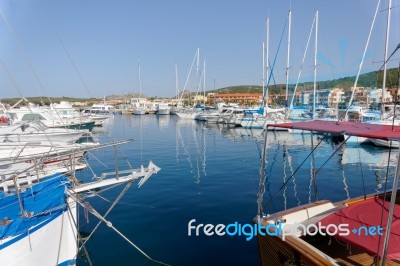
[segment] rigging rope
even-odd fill
[[[103,214],[104,219],[111,211],[121,199],[125,194],[128,190],[132,184],[134,180],[130,181],[129,181],[125,187],[120,193],[113,203],[111,205],[104,215]],[[99,221],[92,231],[83,243],[83,245],[88,241],[100,225],[102,221],[100,219]]]
[[[351,136],[348,136],[334,151],[325,161],[320,167],[316,170],[315,175],[319,174],[318,173],[326,164],[339,150],[347,141],[350,137]]]
[[[82,242],[82,238],[80,232],[79,234],[78,226],[76,220],[75,220],[71,209],[69,203],[68,206],[68,210],[70,215],[69,216],[73,223],[73,224],[75,227],[76,232],[78,236],[78,242],[82,243],[82,245],[81,247],[83,248],[85,255],[88,260],[90,266],[92,266],[93,265],[91,261],[90,257],[85,245]]]
[[[283,38],[286,27],[288,20],[286,19],[282,33],[280,39],[277,51],[275,55],[273,63],[271,67],[270,76],[269,74],[268,80],[266,86],[265,92],[263,96],[263,100],[261,104],[263,105],[264,103],[264,99],[266,95],[264,95],[268,93],[268,90],[271,79],[272,77],[273,79],[273,73],[277,57]],[[264,108],[264,106],[261,107]],[[268,102],[268,99],[267,100]]]
[[[345,118],[346,118],[353,99],[355,90],[357,86],[358,81],[361,71],[363,64],[367,51],[370,39],[375,22],[376,17],[377,15],[381,0],[379,0],[377,4],[377,5],[372,23],[368,36],[366,45],[365,46],[362,58],[358,68],[358,72],[355,80],[352,93],[350,97],[349,103],[345,111],[344,119]],[[339,117],[338,121],[340,119]]]
[[[55,265],[58,265],[61,251],[62,239],[63,234],[64,220],[64,212],[62,212],[61,217],[61,222],[60,235],[58,248],[57,257]]]
[[[87,204],[81,202],[75,195],[71,194],[70,193],[71,198],[80,205],[84,208],[88,210],[89,212],[102,221],[109,227],[113,230],[125,240],[132,246],[148,259],[153,262],[163,265],[169,265],[167,264],[156,260],[152,258],[148,255],[135,244],[124,235],[116,228],[113,226],[111,222],[107,220],[98,213],[97,211]]]
[[[384,202],[385,203],[387,195],[387,186],[389,178],[389,173],[391,154],[392,148],[390,144],[389,151],[388,160],[386,168],[386,172],[384,189],[383,198],[383,202],[381,212],[380,218],[381,216],[380,222],[380,226],[384,225],[383,224],[383,217],[385,206]],[[380,233],[378,237],[378,242],[376,254],[378,255],[381,244],[381,240],[382,238]],[[392,191],[392,193],[395,193],[395,191]],[[377,266],[377,261],[376,263]],[[378,261],[380,260],[376,260]]]
[[[357,148],[359,160],[359,163],[361,175],[363,187],[364,197],[365,200],[366,198],[366,191],[364,177],[363,173],[363,169],[361,161],[361,159],[360,146],[357,147]]]
[[[300,164],[289,178],[284,182],[280,188],[272,197],[266,205],[265,209],[269,207],[278,194],[286,185],[292,178],[297,172],[300,168],[312,154],[319,146],[322,142],[326,136],[326,133],[325,136],[322,138],[320,140],[316,146],[313,149],[304,159]]]
[[[58,33],[55,28],[53,24],[51,21],[49,16],[45,10],[45,9],[40,2],[39,6],[42,10],[44,17],[47,21],[60,44],[62,48],[68,59],[72,65],[75,71],[78,76],[84,87],[87,91],[88,92],[90,97],[93,98],[94,98],[91,93],[88,86],[87,85],[76,65],[68,51],[63,41]]]

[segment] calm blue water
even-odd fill
[[[107,217],[113,225],[152,258],[173,265],[258,265],[258,253],[255,239],[248,241],[242,236],[188,236],[188,222],[193,219],[198,223],[208,224],[251,223],[257,212],[257,195],[259,188],[261,151],[264,137],[262,130],[248,130],[181,120],[175,116],[125,116],[117,115],[108,129],[102,129],[94,135],[102,144],[114,140],[135,139],[131,143],[121,146],[118,159],[121,170],[131,164],[135,169],[151,160],[162,169],[158,174],[151,177],[140,190],[134,183],[125,196]],[[338,144],[323,140],[314,158],[316,167],[324,166],[318,172],[318,194],[320,199],[342,200],[351,197],[383,190],[388,150],[369,146],[355,147],[343,147],[327,161],[327,159]],[[263,212],[270,213],[313,201],[315,197],[313,187],[310,181],[312,160],[307,157],[311,149],[311,135],[291,134],[284,132],[269,132],[267,137],[268,147],[267,155],[265,205],[299,166],[304,161],[303,165]],[[87,245],[93,265],[153,265],[140,253],[103,223]],[[97,174],[114,168],[114,149],[108,148],[88,154],[88,161]],[[120,187],[101,194],[102,198],[87,199],[98,212],[104,213],[121,190]],[[80,216],[81,231],[90,231],[98,220],[89,214],[89,224]],[[79,172],[77,177],[86,178],[92,175],[90,169]],[[318,142],[318,136],[314,135],[313,142],[315,146]],[[88,265],[82,258],[77,265]]]

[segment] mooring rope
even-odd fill
[[[96,217],[102,221],[109,227],[112,229],[125,240],[132,246],[148,259],[153,262],[163,265],[169,266],[169,264],[164,263],[160,261],[158,261],[152,258],[148,255],[135,244],[124,235],[116,228],[113,226],[111,222],[107,220],[102,216],[93,208],[89,205],[81,202],[79,200],[75,195],[71,194],[70,193],[71,198],[72,198],[80,205],[84,208],[86,209]]]
[[[120,193],[118,196],[106,212],[103,216],[105,218],[111,211],[122,198],[130,187],[132,185],[133,181],[134,180],[130,181],[129,181],[125,187]],[[98,228],[102,221],[100,220],[89,235],[83,243],[84,244],[87,242]]]
[[[263,209],[267,209],[269,206],[271,204],[278,194],[287,184],[293,177],[298,171],[301,167],[308,159],[314,152],[319,146],[322,142],[324,138],[321,138],[317,145],[313,148],[313,149],[304,159],[300,164],[289,178],[284,182],[280,188],[272,197],[267,203],[265,208]]]
[[[74,218],[74,217],[70,208],[69,203],[67,206],[70,214],[70,219],[72,219],[72,221],[78,236],[78,241],[82,243],[82,247],[85,253],[85,255],[88,260],[89,265],[92,266],[93,266],[93,263],[92,263],[88,252],[85,245],[84,244],[82,240],[82,238],[79,232],[77,222]]]

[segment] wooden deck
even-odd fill
[[[334,262],[323,255],[326,254],[340,265],[371,266],[375,266],[375,257],[370,255],[364,251],[348,245],[339,241],[334,237],[318,235],[301,237],[287,236],[285,242],[279,237],[266,235],[262,236],[257,236],[260,260],[260,265],[294,265],[309,266],[332,265]],[[317,206],[324,203],[324,201],[320,202],[298,207],[280,212],[268,217],[270,219],[280,218],[284,215],[303,209],[307,207]],[[335,203],[335,206],[340,206],[344,204],[351,205],[372,197],[378,197],[382,199],[384,195],[369,195],[367,198],[361,197]],[[400,265],[400,260],[387,260],[385,265]],[[396,204],[400,204],[400,191],[397,191]],[[386,194],[386,200],[390,200],[391,193]],[[267,225],[267,220],[263,220],[263,225]],[[382,265],[380,260],[377,265]]]
[[[303,237],[303,240],[314,246],[334,259],[338,262],[343,265],[366,266],[371,266],[375,265],[375,261],[374,257],[360,250],[353,247],[350,247],[344,243],[337,241],[334,237],[324,236],[319,235],[317,236],[313,236]],[[395,261],[387,260],[385,265],[400,265],[400,261]],[[381,265],[381,261],[380,261],[378,265]]]

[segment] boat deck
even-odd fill
[[[343,265],[371,265],[375,265],[375,257],[370,255],[364,251],[357,248],[353,246],[348,245],[345,243],[341,242],[335,238],[328,236],[316,235],[314,236],[308,236],[300,237],[305,241],[314,246],[326,254],[333,258],[338,262]],[[400,265],[400,260],[392,261],[394,260],[387,260],[385,265]],[[400,204],[400,193],[397,191],[396,200],[396,204]],[[349,204],[353,204],[358,202],[359,200],[356,199],[345,203]],[[386,194],[386,200],[389,201],[390,199],[391,193]],[[382,194],[377,197],[383,199]],[[380,260],[378,265],[381,265],[381,260]]]
[[[363,251],[354,247],[351,247],[344,243],[340,242],[333,237],[319,235],[317,236],[308,236],[302,237],[305,241],[312,245],[316,247],[321,251],[328,255],[334,259],[342,265],[366,266],[371,265],[371,266],[375,265],[375,258]],[[400,261],[387,260],[385,265],[400,265]],[[378,265],[382,265],[380,260]]]

